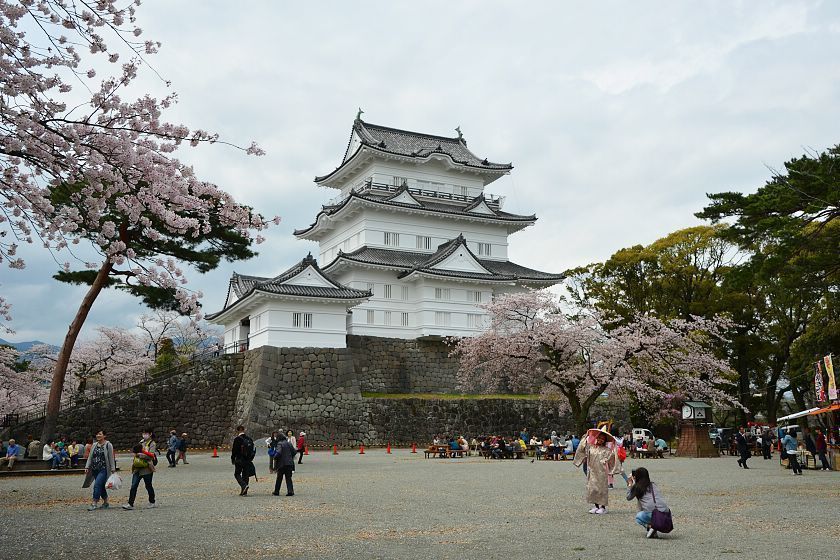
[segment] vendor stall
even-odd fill
[[[840,470],[840,434],[838,434],[838,427],[840,427],[840,421],[837,420],[840,415],[840,403],[834,403],[821,407],[816,407],[778,418],[777,422],[781,423],[799,418],[814,416],[828,415],[822,419],[821,423],[827,427],[825,435],[828,443],[828,458],[833,470]]]

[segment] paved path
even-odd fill
[[[840,544],[840,472],[809,471],[797,478],[780,469],[777,461],[751,460],[751,470],[738,469],[734,458],[645,460],[634,463],[648,467],[674,510],[676,531],[660,541],[645,541],[642,530],[632,522],[636,504],[624,501],[624,490],[613,490],[608,515],[589,515],[583,499],[583,475],[568,462],[492,461],[479,458],[433,460],[398,449],[391,456],[376,448],[362,456],[346,450],[336,457],[322,451],[306,457],[295,476],[296,497],[271,497],[273,479],[267,476],[267,457],[258,457],[258,471],[266,476],[252,486],[249,498],[239,498],[228,459],[194,454],[190,465],[169,469],[162,464],[154,479],[160,508],[148,511],[142,484],[136,510],[84,511],[90,495],[76,476],[0,479],[0,514],[3,520],[0,558],[65,558],[72,542],[79,553],[84,545],[96,545],[98,558],[138,559],[138,550],[150,550],[165,558],[492,558],[665,558],[676,560],[695,558],[836,558]],[[115,506],[126,502],[127,485],[111,498]],[[46,553],[49,543],[60,545],[62,551]],[[624,547],[638,548],[639,554],[620,550]]]

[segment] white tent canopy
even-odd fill
[[[798,418],[809,415],[815,412],[820,410],[820,407],[815,407],[810,409],[791,414],[783,417],[777,418],[777,422],[780,422],[793,419]]]

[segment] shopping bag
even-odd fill
[[[106,489],[111,490],[120,490],[122,483],[122,478],[118,474],[114,473],[107,479],[106,484]]]

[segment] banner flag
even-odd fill
[[[826,372],[828,376],[828,396],[829,400],[833,401],[838,399],[838,392],[835,377],[833,366],[832,357],[829,353],[829,355],[825,356],[823,360],[825,364]]]
[[[815,389],[815,394],[817,402],[823,402],[827,401],[825,387],[820,363],[819,361],[815,363],[815,373],[814,377]]]

